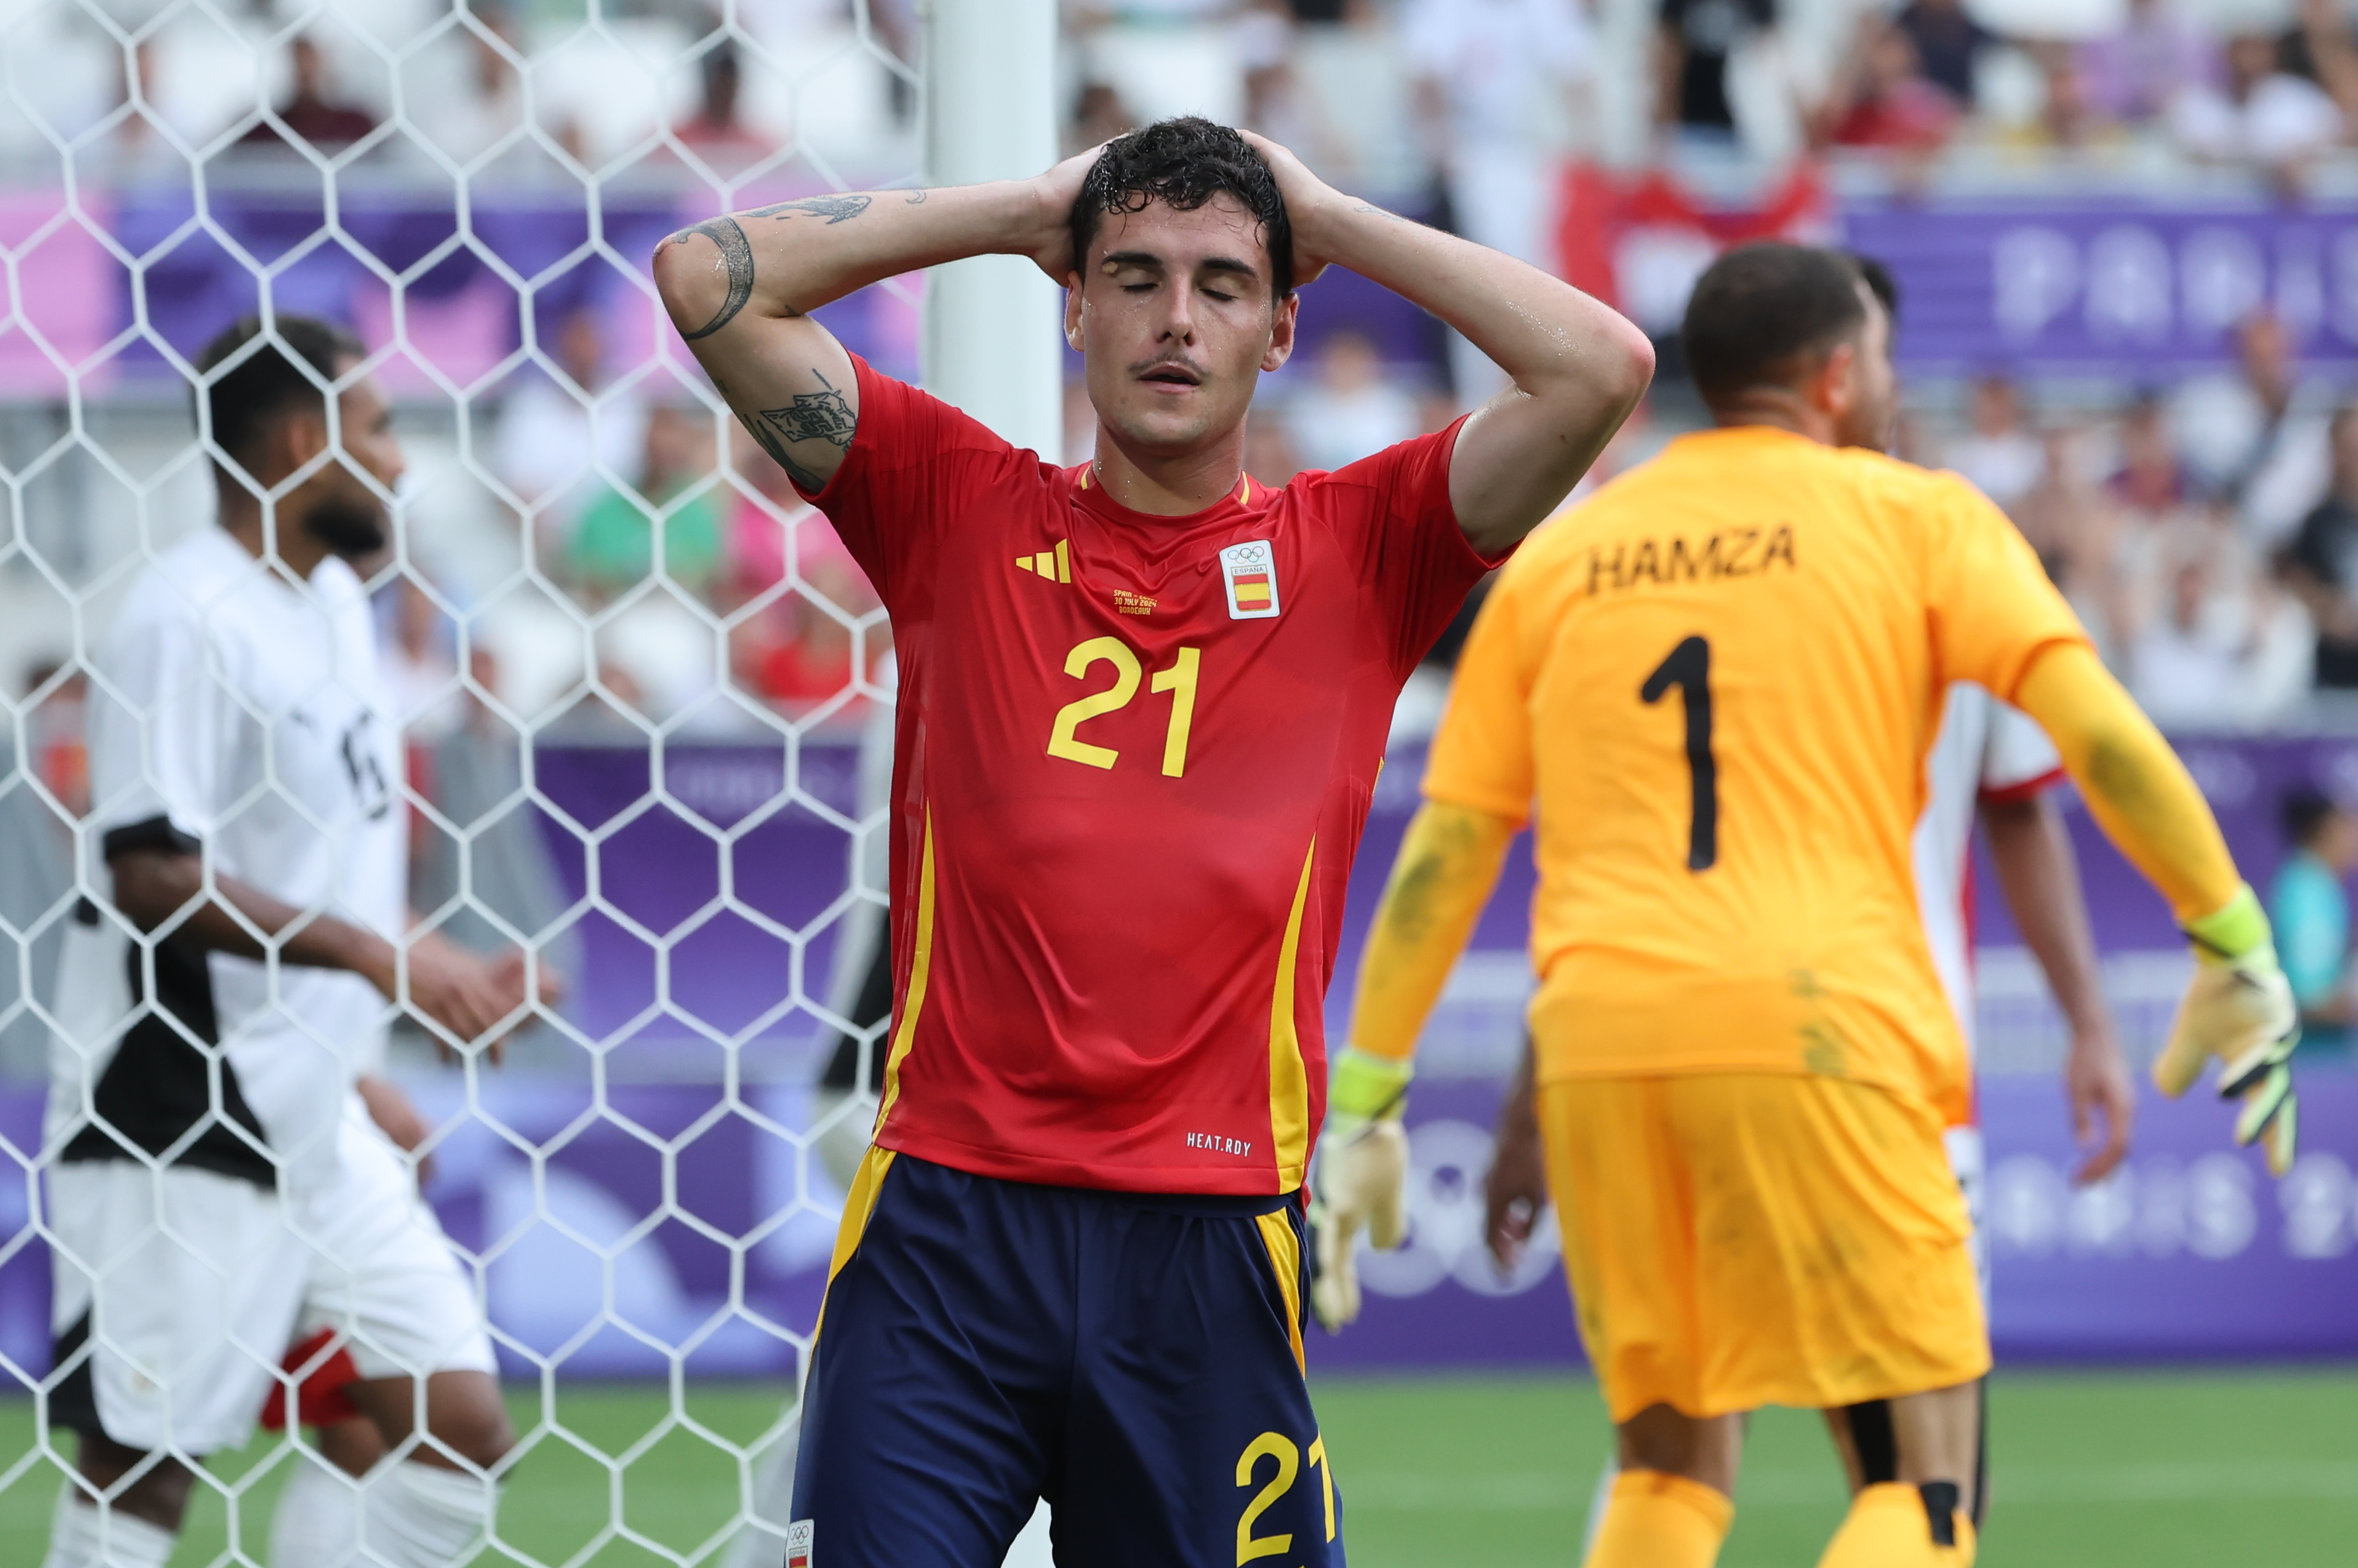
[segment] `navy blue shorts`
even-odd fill
[[[1234,1568],[1267,1558],[1270,1568],[1341,1568],[1340,1501],[1309,1401],[1301,1358],[1306,1281],[1300,1203],[1292,1197],[1162,1196],[1036,1185],[989,1178],[872,1151],[851,1206],[875,1193],[871,1217],[829,1286],[806,1393],[791,1538],[817,1568],[996,1568],[1042,1498],[1051,1505],[1056,1561],[1096,1568]]]

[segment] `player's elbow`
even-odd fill
[[[1619,313],[1598,308],[1606,319],[1596,357],[1595,387],[1625,418],[1648,391],[1658,365],[1652,341],[1636,325]]]
[[[658,296],[676,329],[685,335],[713,316],[722,304],[727,292],[726,284],[712,265],[709,243],[698,245],[692,231],[685,231],[659,242],[651,259],[651,271]]]

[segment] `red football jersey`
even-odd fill
[[[996,1178],[1148,1193],[1277,1194],[1300,1187],[1325,1104],[1323,999],[1336,954],[1347,881],[1400,687],[1487,567],[1457,528],[1446,485],[1455,427],[1274,491],[1248,479],[1217,506],[1184,518],[1137,514],[1111,501],[1084,469],[1049,467],[954,408],[860,363],[859,430],[840,470],[816,501],[880,591],[892,622],[900,677],[891,846],[896,1002],[882,1097],[880,1143],[926,1160]]]

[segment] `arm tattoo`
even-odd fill
[[[786,444],[824,439],[841,449],[849,449],[858,424],[841,392],[832,387],[822,375],[818,377],[824,392],[795,394],[790,406],[760,411],[762,418]]]
[[[912,191],[906,198],[903,204],[912,206],[923,204],[927,200],[930,192],[926,189],[922,189]]]
[[[712,318],[699,329],[683,334],[684,341],[692,341],[709,336],[727,325],[750,300],[754,280],[754,262],[752,249],[741,227],[732,217],[725,215],[697,224],[672,236],[672,243],[685,245],[691,234],[703,233],[715,243],[728,277],[728,295]]]
[[[784,221],[798,213],[824,217],[830,226],[860,216],[872,203],[872,196],[856,193],[816,196],[771,205],[749,211],[746,216],[770,218]]]
[[[804,491],[816,492],[825,488],[821,478],[795,462],[777,438],[761,423],[751,419],[742,421],[748,431],[767,454],[784,469],[794,481]]]

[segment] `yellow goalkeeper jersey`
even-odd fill
[[[1925,797],[1924,765],[1950,681],[1974,681],[2006,699],[2042,649],[2086,635],[2010,521],[1962,479],[1768,427],[1740,427],[1689,436],[1537,532],[1502,573],[1466,644],[1423,785],[1427,796],[1536,824],[1533,959],[1543,982],[1531,1014],[1543,1078],[1764,1070],[1846,1076],[1921,1095],[1960,1115],[1968,1092],[1963,1046],[1935,973],[1917,907],[1909,841]]]

